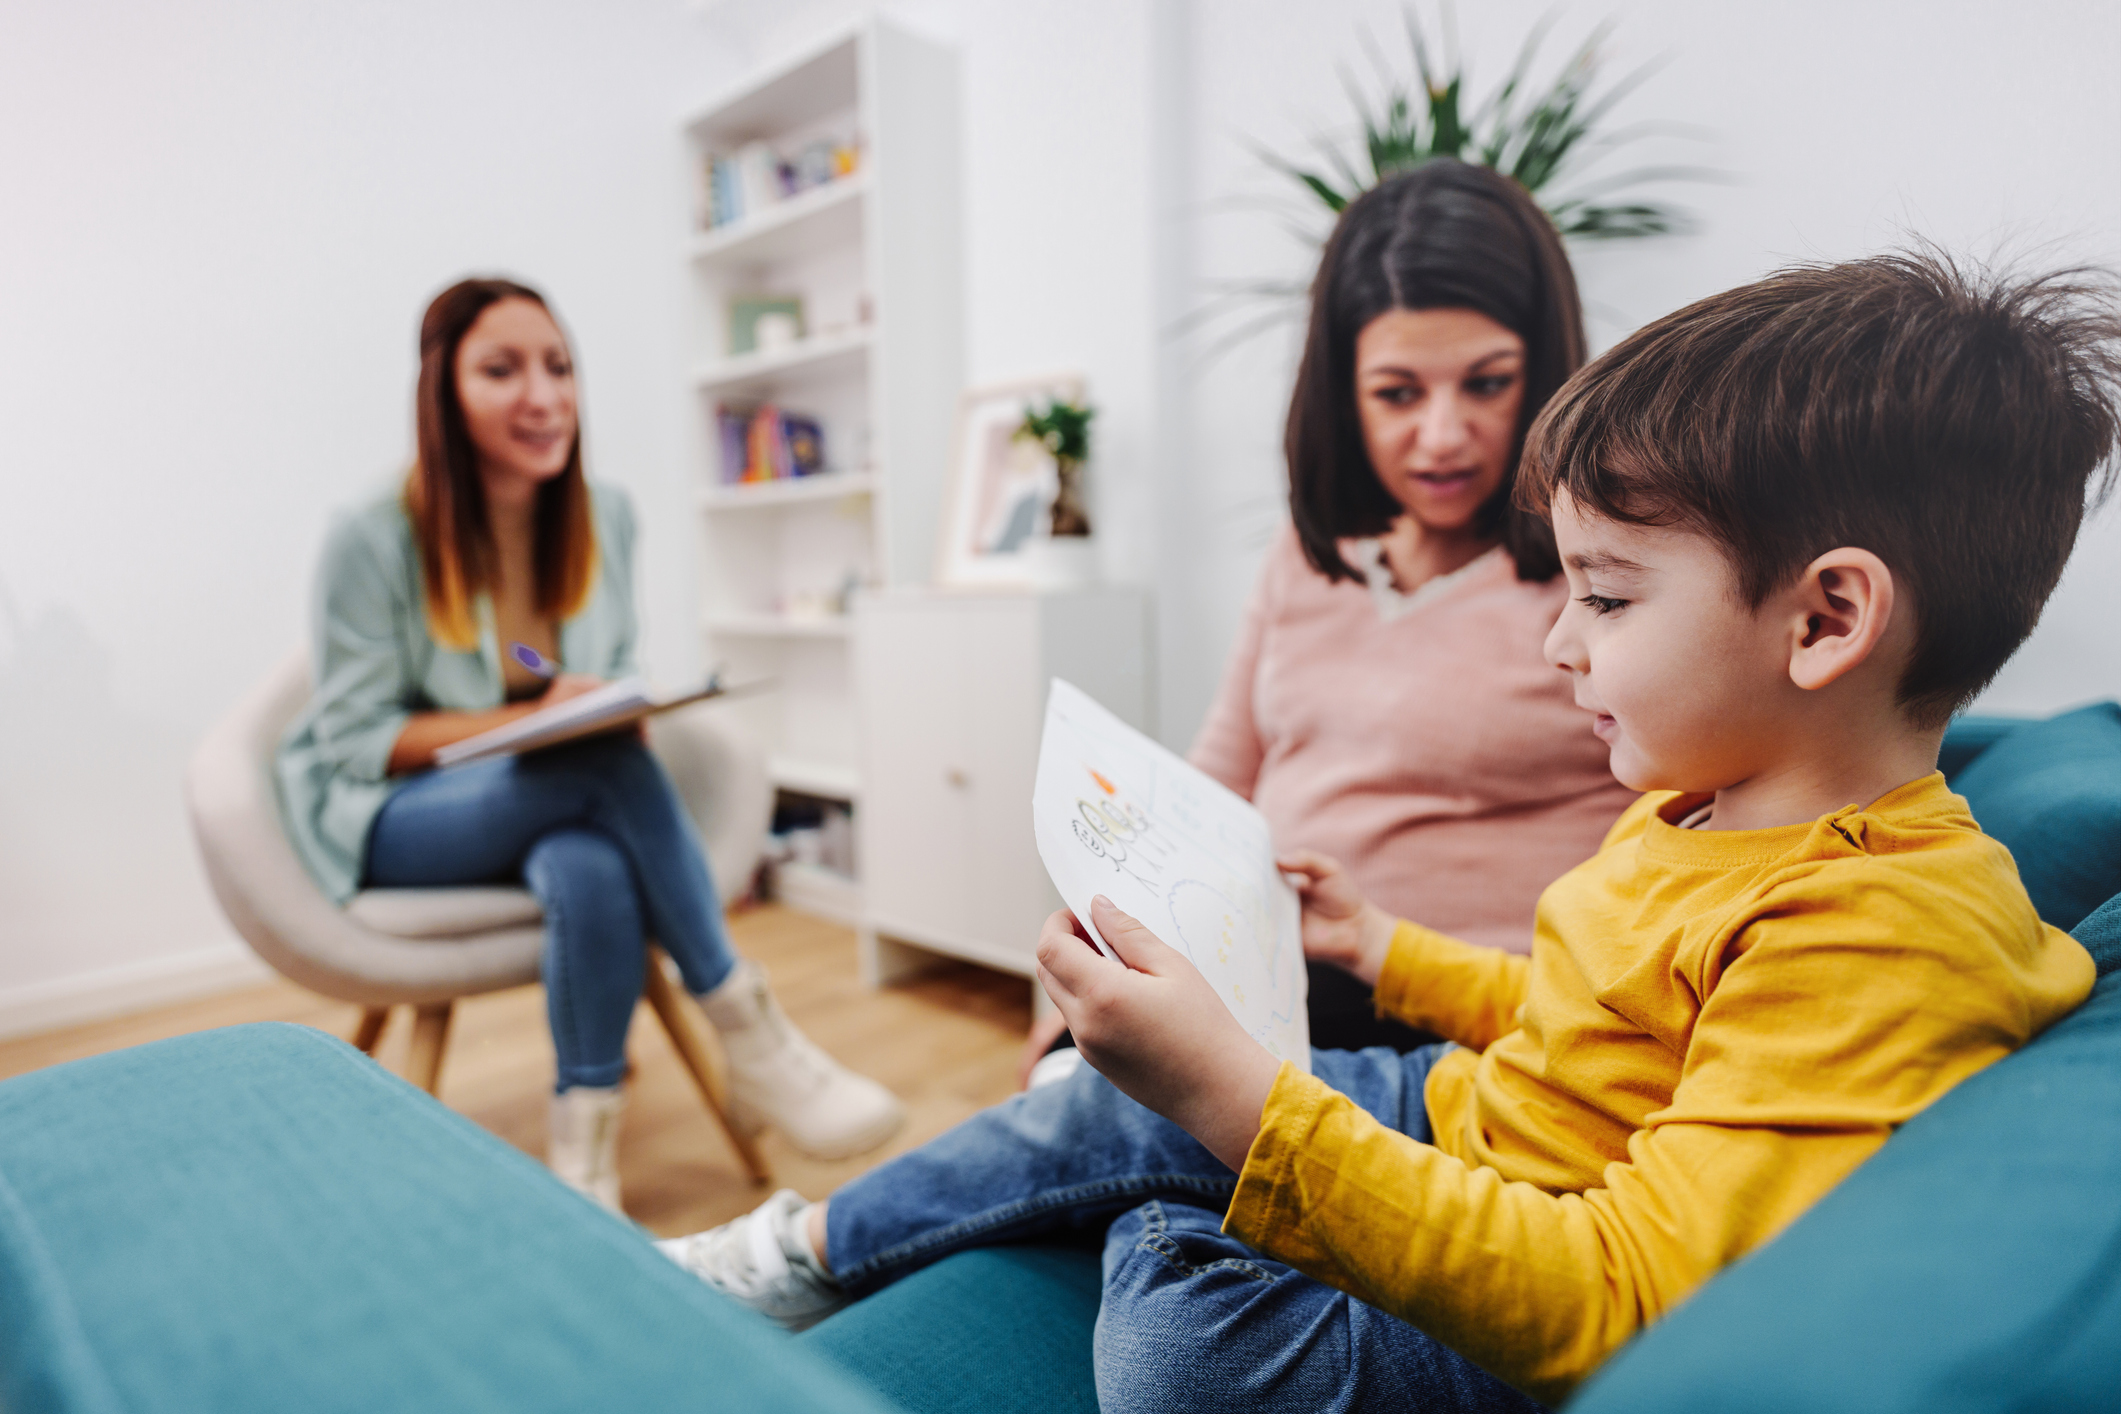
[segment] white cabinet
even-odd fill
[[[875,985],[919,961],[904,945],[1031,975],[1039,924],[1059,903],[1037,854],[1031,827],[1031,798],[1049,681],[1065,677],[1134,726],[1148,727],[1148,602],[1141,590],[1108,588],[1065,592],[974,594],[913,589],[866,596],[855,611],[856,667],[863,710],[859,730],[863,798],[857,817],[864,892],[861,953],[864,976]]]

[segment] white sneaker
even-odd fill
[[[1084,1065],[1084,1060],[1079,1050],[1071,1046],[1055,1050],[1042,1057],[1030,1070],[1025,1087],[1026,1092],[1066,1080]]]
[[[576,1087],[552,1096],[549,1112],[547,1164],[561,1181],[613,1213],[623,1216],[616,1156],[619,1122],[626,1103],[623,1087]]]
[[[804,1330],[847,1303],[844,1294],[811,1251],[805,1229],[809,1203],[792,1190],[783,1189],[751,1213],[714,1229],[654,1244],[666,1257],[719,1291],[795,1331]]]
[[[771,1123],[807,1156],[827,1160],[851,1157],[884,1142],[900,1127],[905,1114],[899,1101],[884,1087],[841,1066],[793,1026],[771,993],[763,968],[741,959],[726,981],[699,1000],[721,1036],[731,1067],[731,1121],[748,1134]]]

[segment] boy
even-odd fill
[[[1094,1072],[1016,1098],[810,1205],[785,1192],[745,1219],[665,1247],[711,1283],[789,1321],[807,1320],[957,1248],[1071,1227],[1105,1232],[1105,1292],[1095,1351],[1102,1408],[1522,1408],[1559,1401],[1633,1333],[1795,1218],[1878,1148],[1899,1124],[2078,1005],[2094,982],[2089,955],[2035,915],[2007,852],[1984,836],[1933,768],[1945,724],[2024,640],[2068,558],[2091,482],[2116,437],[2115,321],[2100,289],[1974,277],[1918,254],[1791,270],[1698,303],[1642,330],[1572,379],[1528,437],[1522,479],[1552,521],[1573,596],[1546,643],[1637,801],[1595,855],[1545,892],[1529,960],[1459,943],[1365,905],[1333,862],[1303,855],[1305,949],[1375,984],[1378,1006],[1456,1042],[1411,1054],[1316,1052],[1314,1076],[1277,1064],[1242,1031],[1187,961],[1100,899],[1096,921],[1125,964],[1088,949],[1060,913],[1041,935],[1040,974]]]

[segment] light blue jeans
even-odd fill
[[[1072,1234],[1102,1240],[1104,1292],[1093,1352],[1103,1414],[1143,1411],[1452,1411],[1535,1411],[1541,1407],[1411,1326],[1222,1234],[1221,1218],[1236,1187],[1236,1177],[1186,1132],[1131,1100],[1085,1065],[1067,1080],[1015,1097],[844,1186],[831,1199],[827,1224],[828,1264],[848,1292],[863,1295],[961,1248]],[[1448,1046],[1432,1045],[1402,1056],[1386,1048],[1312,1053],[1316,1076],[1391,1128],[1427,1143],[1433,1138],[1422,1096],[1425,1075]]]
[[[625,1035],[645,981],[645,937],[651,935],[674,959],[689,990],[701,994],[720,984],[736,961],[715,887],[694,827],[666,774],[645,745],[631,735],[601,737],[530,755],[495,759],[411,777],[386,800],[369,836],[364,882],[383,887],[427,887],[522,881],[544,909],[546,938],[542,972],[558,1066],[556,1088],[617,1085],[625,1072]]]

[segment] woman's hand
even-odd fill
[[[592,675],[560,673],[551,680],[546,690],[533,704],[537,710],[549,708],[607,685],[607,680]],[[615,728],[595,735],[605,735],[622,732],[631,734],[644,744],[648,741],[647,722],[644,717],[623,728]]]
[[[1184,1128],[1234,1171],[1242,1170],[1280,1064],[1244,1030],[1201,973],[1182,955],[1101,895],[1093,902],[1092,918],[1119,961],[1097,952],[1073,915],[1064,909],[1049,916],[1040,936],[1037,976],[1065,1018],[1084,1059],[1129,1096]]]
[[[537,700],[537,707],[541,709],[555,706],[572,698],[578,697],[605,685],[605,680],[589,674],[560,673],[551,679],[546,689]]]
[[[560,674],[554,677],[540,697],[482,711],[431,711],[412,714],[395,742],[387,764],[388,774],[399,775],[431,767],[438,749],[507,724],[605,685],[604,680],[590,674]],[[637,723],[631,729],[645,737],[645,723]]]
[[[1339,861],[1309,850],[1300,850],[1276,862],[1286,874],[1298,876],[1297,886],[1302,899],[1301,934],[1305,957],[1338,965],[1372,987],[1377,984],[1398,920],[1364,899]]]

